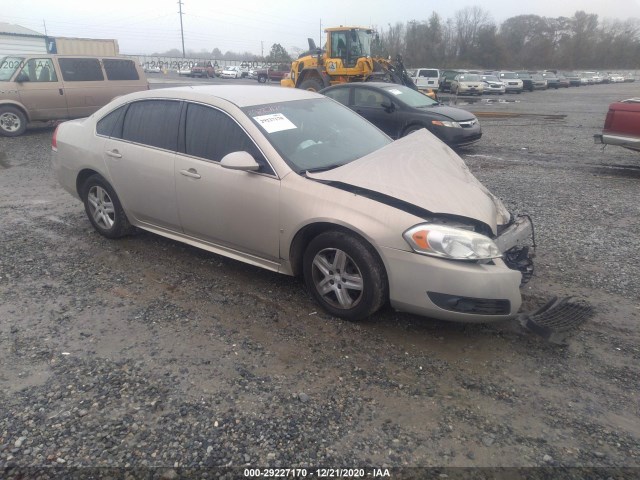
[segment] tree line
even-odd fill
[[[289,54],[283,46],[278,43],[274,43],[271,48],[269,54],[263,57],[250,52],[238,52],[228,51],[224,53],[217,47],[210,51],[204,49],[199,51],[189,50],[185,52],[187,58],[209,58],[215,60],[228,60],[239,61],[276,63],[283,62],[290,62],[291,58]],[[182,51],[174,48],[165,52],[157,53],[153,53],[152,56],[171,57],[182,57]]]
[[[444,19],[435,12],[425,21],[413,21],[391,25],[379,31],[379,39],[374,44],[374,54],[395,58],[400,53],[407,67],[468,67],[494,69],[506,68],[521,69],[640,69],[640,19],[634,18],[623,20],[599,20],[598,15],[578,11],[571,17],[544,17],[536,15],[519,15],[508,19],[498,26],[487,11],[477,5],[457,11],[452,18]]]

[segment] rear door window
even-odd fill
[[[349,98],[350,88],[337,88],[324,94],[336,101],[337,101],[346,106],[349,106]]]
[[[377,107],[382,108],[381,104],[386,100],[385,96],[382,94],[373,90],[362,88],[356,88],[354,92],[354,106],[361,107]]]
[[[104,77],[102,71],[99,60],[96,58],[59,58],[58,60],[62,73],[63,81],[103,81]]]
[[[176,151],[181,108],[181,102],[170,100],[144,100],[130,104],[125,115],[122,127],[122,139],[170,151]]]
[[[118,59],[103,59],[103,64],[108,80],[138,80],[139,76],[135,65],[132,60]]]
[[[438,77],[438,72],[437,70],[429,69],[421,69],[418,76],[421,77],[426,77],[431,78]]]

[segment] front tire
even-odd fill
[[[99,233],[107,238],[114,239],[127,235],[133,232],[133,228],[129,222],[118,198],[115,192],[111,186],[101,175],[95,174],[88,178],[85,182],[82,188],[82,198],[85,206],[85,210],[88,217],[93,226]]]
[[[22,135],[26,131],[27,121],[25,114],[22,111],[15,107],[9,106],[0,107],[0,134],[9,137],[14,137]]]
[[[299,88],[310,91],[317,92],[324,88],[324,86],[320,80],[315,78],[308,78],[310,79],[306,79],[300,84]]]
[[[310,242],[303,257],[303,274],[308,289],[317,302],[328,312],[334,316],[354,321],[363,319],[373,314],[388,300],[388,286],[386,273],[380,260],[371,246],[360,239],[348,233],[336,231],[329,231],[319,235]]]
[[[266,83],[267,79],[267,77],[263,75],[259,75],[261,76],[258,76],[258,82],[261,83]]]

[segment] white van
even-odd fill
[[[137,91],[147,90],[149,86],[141,67],[133,60],[120,57],[107,57],[52,55],[43,54],[8,56],[0,59],[0,135],[9,136],[18,136],[25,132],[27,122],[71,119],[89,116],[116,97]]]
[[[438,91],[439,87],[439,83],[440,73],[439,69],[431,68],[416,68],[411,70],[411,77],[414,82],[419,89],[431,89],[436,92]]]

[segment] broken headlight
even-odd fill
[[[500,257],[503,255],[494,242],[487,236],[467,230],[434,224],[419,224],[404,232],[403,237],[416,253],[444,258],[460,260],[487,260]]]

